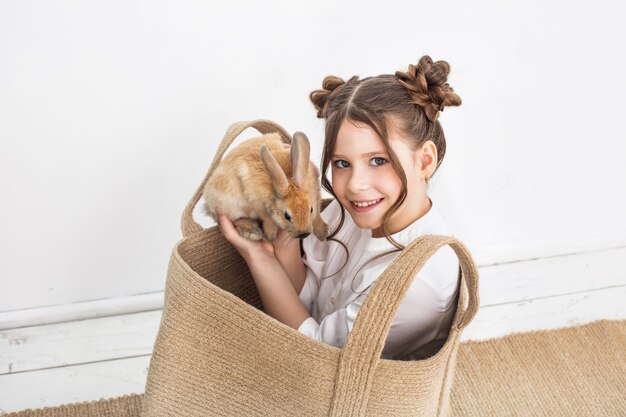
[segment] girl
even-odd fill
[[[240,237],[226,216],[219,215],[220,227],[226,239],[234,245],[248,264],[267,314],[311,337],[337,347],[343,347],[361,306],[371,286],[404,247],[414,239],[425,234],[451,235],[445,220],[427,194],[427,184],[443,160],[446,148],[445,138],[438,117],[445,106],[459,106],[462,100],[446,82],[450,67],[446,61],[433,62],[429,56],[423,56],[416,66],[409,65],[407,72],[398,71],[393,75],[381,75],[360,80],[356,75],[345,82],[338,77],[328,76],[323,80],[323,89],[312,92],[309,97],[317,110],[317,116],[326,120],[324,145],[321,165],[322,187],[335,198],[321,213],[330,230],[328,241],[321,242],[312,234],[300,241],[289,237],[282,230],[275,242],[251,241]],[[382,355],[383,358],[410,360],[433,356],[445,342],[454,316],[460,271],[456,255],[449,246],[444,246],[429,259],[415,278],[391,326]],[[331,164],[332,184],[325,176]]]

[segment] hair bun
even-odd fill
[[[395,75],[403,86],[409,91],[413,103],[423,107],[426,115],[431,121],[435,121],[445,106],[459,106],[461,103],[461,99],[447,83],[447,78],[450,71],[450,65],[445,61],[439,61],[433,62],[429,55],[425,55],[420,58],[417,66],[410,64],[407,71],[408,72],[396,71]]]
[[[310,93],[310,99],[317,111],[317,118],[326,118],[329,104],[332,100],[346,83],[341,77],[330,75],[325,77],[322,83],[322,90],[315,90]],[[358,80],[357,75],[349,79],[347,83],[349,83]]]

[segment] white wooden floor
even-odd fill
[[[63,314],[48,314],[38,318],[38,322],[47,324],[19,326],[20,321],[0,316],[0,414],[30,408],[36,408],[143,392],[152,348],[160,320],[161,309],[71,321],[63,321]],[[482,340],[522,331],[563,327],[586,323],[600,319],[626,319],[626,245],[564,256],[556,256],[496,265],[479,266],[480,276],[481,308],[474,321],[463,334],[463,340]],[[151,309],[148,302],[144,309]]]

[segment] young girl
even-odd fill
[[[446,82],[450,67],[446,61],[433,62],[429,56],[423,56],[416,66],[410,64],[406,72],[364,78],[352,77],[347,82],[330,75],[323,80],[323,90],[313,91],[310,96],[319,117],[326,120],[325,137],[321,167],[322,185],[334,198],[321,214],[329,227],[329,239],[321,243],[313,234],[300,241],[289,237],[282,230],[275,242],[251,241],[240,237],[226,216],[219,216],[220,227],[225,236],[237,249],[248,264],[267,313],[304,334],[337,347],[343,346],[371,286],[404,247],[417,237],[426,234],[451,235],[445,220],[427,194],[427,184],[443,160],[446,148],[445,138],[438,116],[445,106],[459,106],[462,100]],[[459,265],[454,250],[445,245],[429,259],[415,278],[391,326],[382,355],[386,359],[419,359],[434,355],[445,342],[454,316],[459,279]],[[325,175],[331,165],[332,183]]]

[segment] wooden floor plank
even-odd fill
[[[69,366],[32,372],[25,372],[0,376],[0,412],[11,412],[18,411],[28,408],[40,408],[46,406],[55,406],[68,403],[88,401],[134,393],[144,393],[150,356],[140,357]]]
[[[0,331],[0,375],[12,373],[99,361],[142,355],[150,355],[158,329],[162,310],[54,324]]]
[[[583,292],[626,285],[626,248],[619,248],[574,255],[546,258],[523,262],[518,262],[479,268],[481,306],[488,306],[543,298],[553,296]]]
[[[617,287],[524,301],[490,306],[481,307],[474,319],[462,334],[461,341],[472,340],[485,340],[514,333],[535,330],[545,330],[578,325],[602,319],[617,320],[626,319],[626,286]]]

